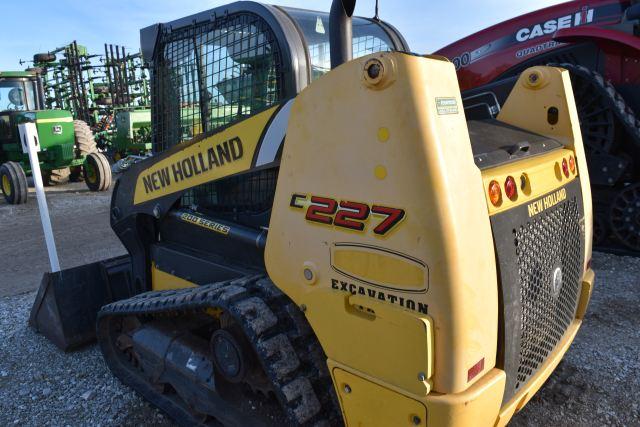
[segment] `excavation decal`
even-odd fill
[[[150,165],[138,175],[135,189],[134,204],[143,203],[181,191],[228,176],[249,170],[263,133],[269,121],[278,107],[274,107],[244,120],[213,135],[191,142],[182,144],[181,149],[175,151],[171,150],[145,161],[140,165]]]
[[[567,199],[567,193],[565,188],[563,188],[549,195],[537,200],[533,202],[528,205],[528,213],[530,218],[540,214],[546,210],[551,208],[564,201]]]
[[[428,314],[428,305],[405,296],[390,292],[384,292],[363,285],[333,278],[331,280],[331,286],[334,291],[346,292],[355,295],[362,295],[382,302],[386,302],[414,311],[424,314]]]

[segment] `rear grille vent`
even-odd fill
[[[563,336],[574,317],[578,299],[582,268],[582,232],[580,224],[580,210],[576,197],[546,211],[517,228],[512,229],[515,239],[518,274],[521,285],[520,303],[522,308],[521,317],[521,329],[518,370],[515,386],[516,391],[529,380],[546,360]]]

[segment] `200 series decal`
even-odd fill
[[[296,193],[291,196],[290,207],[297,209],[306,209],[305,219],[312,222],[346,229],[358,232],[365,232],[368,226],[368,221],[371,216],[379,217],[380,221],[373,226],[373,234],[380,236],[385,236],[390,232],[401,222],[405,219],[407,213],[402,209],[374,204],[368,204],[343,200],[339,201],[333,198]]]

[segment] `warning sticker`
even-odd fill
[[[439,115],[443,115],[458,114],[458,106],[456,98],[450,97],[445,98],[436,98],[437,111]]]

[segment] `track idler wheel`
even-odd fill
[[[619,242],[629,249],[640,252],[640,183],[636,183],[628,186],[620,190],[613,200],[610,212],[610,224],[612,230]]]
[[[232,383],[239,383],[244,379],[247,368],[247,363],[245,355],[245,350],[240,342],[229,332],[223,329],[219,329],[213,333],[211,340],[211,348],[214,365],[222,377],[226,380]]]

